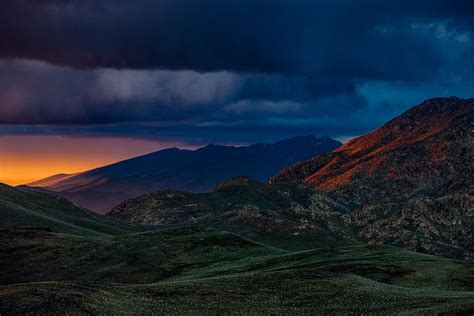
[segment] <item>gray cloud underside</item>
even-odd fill
[[[130,70],[102,69],[82,70],[53,66],[39,62],[26,61],[0,62],[0,124],[84,124],[115,123],[135,121],[171,122],[188,121],[196,123],[213,121],[232,122],[243,120],[254,120],[274,117],[297,118],[310,116],[319,117],[329,115],[336,115],[345,109],[353,111],[365,107],[365,99],[358,93],[356,81],[338,78],[318,80],[300,76],[288,76],[257,74],[237,74],[224,71],[219,72],[201,73],[192,71]]]

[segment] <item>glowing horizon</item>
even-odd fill
[[[123,137],[88,137],[82,138],[65,136],[37,135],[0,136],[0,182],[13,186],[29,183],[38,180],[60,173],[71,174],[85,171],[151,152],[170,147],[193,148],[185,144],[170,141],[138,139]]]

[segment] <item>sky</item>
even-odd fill
[[[0,181],[15,185],[56,173],[73,173],[170,146],[193,148],[209,143],[246,144],[265,141],[270,142],[296,135],[326,135],[343,141],[371,130],[427,98],[447,96],[472,97],[474,84],[474,1],[447,1],[303,0],[134,0],[2,0],[0,14]]]

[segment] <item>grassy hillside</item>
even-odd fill
[[[54,232],[65,233],[84,236],[107,235],[115,235],[136,232],[143,230],[143,228],[122,221],[99,215],[78,206],[65,199],[48,194],[30,191],[23,191],[0,183],[0,227],[24,226],[39,227],[47,228]]]
[[[393,313],[474,313],[474,263],[426,255],[386,246],[369,246],[346,243],[304,251],[281,250],[241,237],[237,234],[198,226],[191,219],[188,227],[160,228],[155,227],[143,228],[90,212],[63,199],[42,193],[21,191],[7,186],[0,186],[0,299],[0,315],[43,314],[111,314],[115,315],[172,314],[240,314]],[[263,225],[262,218],[272,217],[271,207],[288,208],[290,202],[266,187],[253,182],[252,190],[240,185],[242,179],[218,186],[214,193],[220,206],[225,199],[229,205],[242,205],[249,195],[252,201],[257,201],[261,210],[235,214],[224,221],[239,219],[236,226],[249,236],[246,226],[252,224],[254,235],[277,244],[282,240],[277,231],[284,226],[277,220],[269,222],[281,224],[270,227]],[[201,215],[220,210],[196,208],[192,213],[175,213],[177,217]],[[300,199],[306,191],[294,191],[292,201]],[[321,226],[319,232],[327,231],[327,226]],[[172,214],[177,208],[171,208],[166,211]],[[186,206],[189,201],[179,199]],[[162,223],[162,227],[176,223]]]
[[[0,231],[1,243],[1,265],[0,308],[0,314],[21,313],[94,314],[209,313],[330,313],[407,313],[474,312],[474,264],[466,262],[415,253],[391,247],[351,246],[296,252],[283,251],[244,239],[234,234],[207,229],[181,228],[122,236],[80,237],[28,229],[4,229]]]
[[[2,243],[0,257],[0,269],[3,273],[0,277],[0,284],[5,284],[29,282],[74,280],[129,283],[150,283],[179,275],[208,265],[250,257],[282,253],[283,251],[267,247],[242,238],[234,234],[201,228],[191,228],[171,229],[119,236],[86,237],[57,234],[41,230],[21,229],[0,229],[0,239]]]
[[[236,276],[225,278],[199,280],[182,283],[173,283],[135,286],[131,287],[115,284],[93,284],[73,282],[48,282],[32,284],[23,284],[0,287],[0,299],[4,302],[0,307],[0,312],[7,314],[29,314],[86,315],[90,314],[113,315],[160,315],[164,314],[183,315],[208,315],[223,314],[227,315],[284,314],[298,315],[331,314],[359,314],[386,315],[390,314],[429,315],[448,314],[471,315],[474,311],[474,295],[469,292],[456,292],[427,289],[408,289],[376,282],[354,275],[344,275],[336,277],[309,278],[305,275],[295,275],[288,272],[278,272],[273,274],[256,274]]]

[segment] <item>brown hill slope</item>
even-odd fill
[[[340,203],[346,205],[349,211],[344,217],[347,224],[354,228],[359,237],[371,243],[396,245],[411,249],[432,253],[447,254],[460,251],[467,257],[472,256],[474,224],[474,99],[436,98],[424,102],[372,132],[349,142],[335,151],[289,167],[271,179],[270,183],[304,182],[321,192],[325,192]]]
[[[302,181],[317,189],[333,189],[357,183],[367,186],[379,188],[380,182],[384,188],[388,183],[394,191],[389,195],[425,193],[432,195],[440,195],[472,189],[474,154],[474,99],[464,100],[452,97],[431,99],[426,101],[387,123],[374,131],[349,142],[334,151],[286,168],[270,180],[270,183],[278,183]]]

